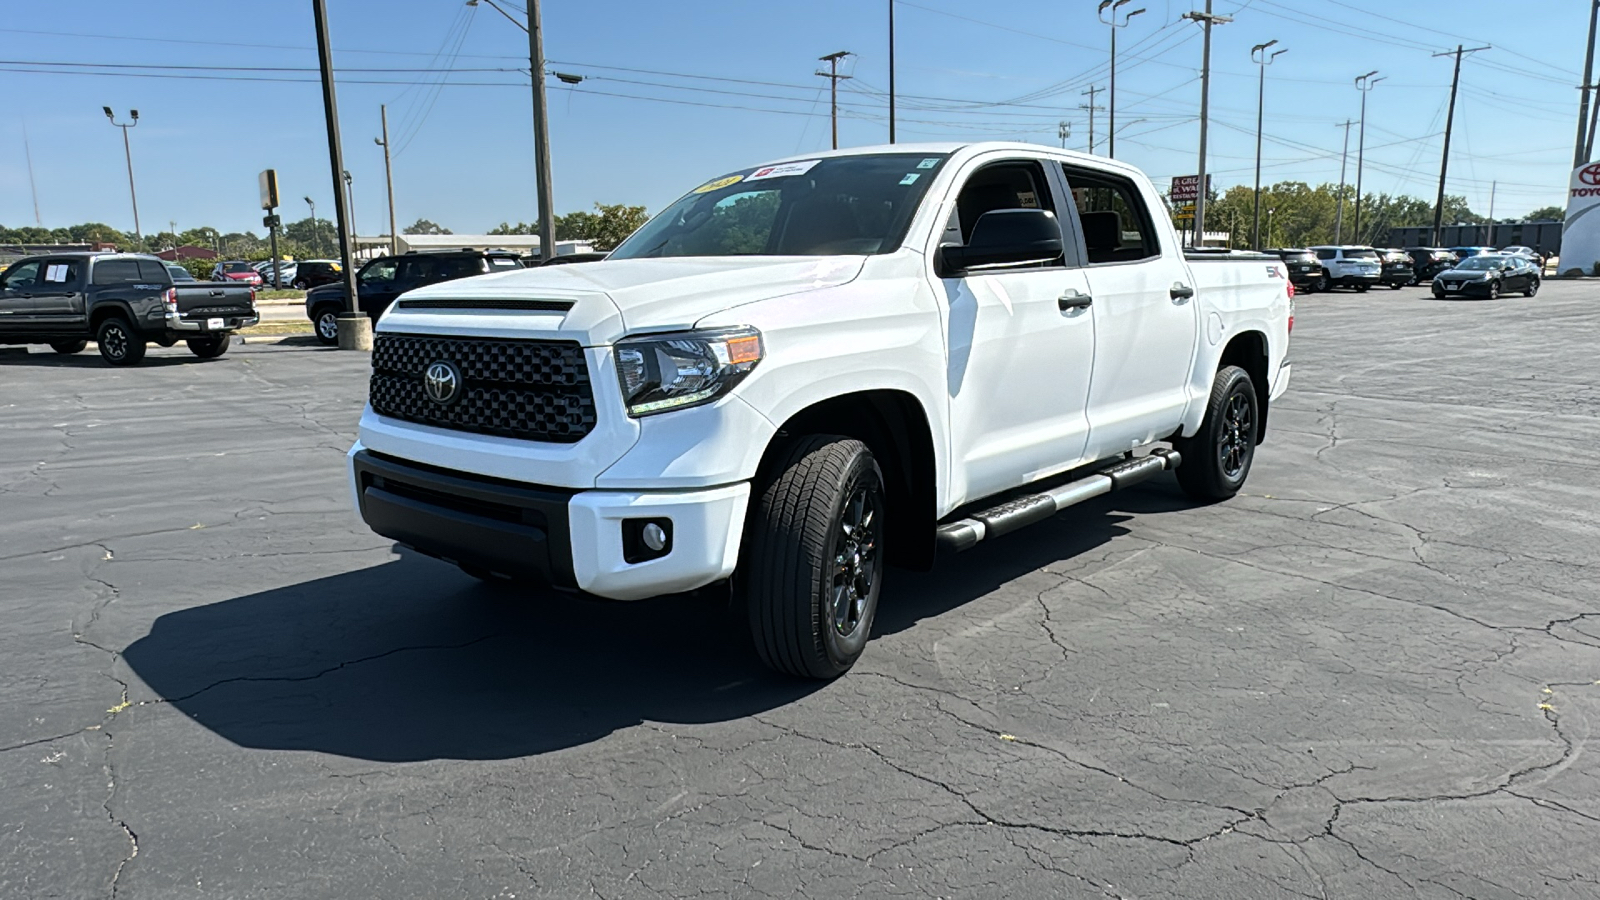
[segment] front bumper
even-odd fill
[[[506,575],[535,579],[610,599],[633,600],[694,589],[730,577],[736,564],[750,489],[748,482],[697,490],[625,491],[552,488],[450,471],[373,453],[358,442],[349,453],[354,501],[362,519],[376,532],[424,554]],[[624,536],[625,521],[646,519],[669,522],[670,545],[661,556],[630,562]]]
[[[1447,287],[1445,282],[1436,280],[1432,288],[1435,294],[1441,296],[1459,295],[1488,297],[1490,293],[1490,283],[1486,281],[1453,282],[1454,287]]]

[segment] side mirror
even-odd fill
[[[1063,256],[1064,248],[1060,224],[1052,212],[1036,209],[1010,209],[992,211],[979,216],[966,246],[946,246],[939,248],[939,262],[943,275],[956,276],[976,267],[1051,262]]]

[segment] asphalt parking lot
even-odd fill
[[[1292,391],[1275,407],[1245,495],[1221,506],[1193,507],[1165,480],[1078,509],[922,573],[891,572],[873,642],[856,671],[825,686],[769,676],[712,600],[678,597],[627,605],[492,589],[371,535],[351,514],[342,464],[364,396],[366,358],[302,345],[243,346],[214,362],[155,348],[142,368],[111,370],[94,356],[0,355],[0,897],[1080,897],[1600,897],[1600,757],[1588,747],[1600,715],[1600,356],[1594,350],[1600,288],[1556,281],[1533,300],[1435,301],[1422,289],[1312,295],[1299,300]]]

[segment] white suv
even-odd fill
[[[1374,248],[1363,246],[1316,246],[1311,249],[1322,263],[1324,270],[1322,279],[1317,286],[1317,290],[1326,290],[1336,286],[1352,287],[1359,292],[1365,292],[1381,281],[1382,263],[1378,253]]]

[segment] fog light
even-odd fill
[[[664,550],[667,544],[667,536],[665,530],[659,525],[652,522],[645,525],[641,532],[641,540],[648,549],[658,552]]]
[[[672,548],[672,521],[668,518],[652,518],[648,519],[626,519],[621,523],[623,556],[626,563],[635,564],[659,558],[669,554]]]

